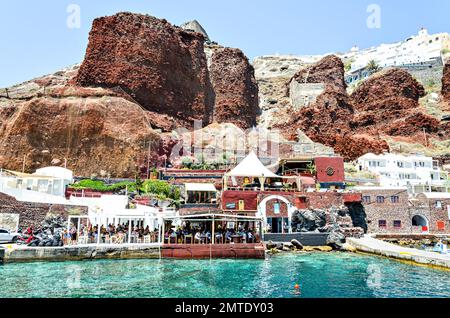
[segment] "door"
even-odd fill
[[[9,234],[8,231],[0,229],[0,243],[2,243],[9,242],[10,240]]]

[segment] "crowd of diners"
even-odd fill
[[[175,227],[170,227],[164,234],[164,244],[209,244],[213,243],[213,234],[215,239],[214,244],[229,244],[252,243],[258,243],[260,240],[259,235],[252,229],[247,226],[241,225],[236,228],[228,228],[220,224],[215,227],[214,234],[207,225],[212,225],[206,222],[196,226],[191,226],[190,222],[184,222],[181,226]]]
[[[166,230],[164,234],[164,244],[209,244],[213,243],[213,234],[215,239],[214,244],[227,244],[256,243],[260,242],[260,237],[254,230],[247,225],[243,224],[236,227],[227,227],[225,223],[215,225],[215,230],[212,234],[211,227],[211,223],[205,222],[193,225],[189,222],[184,222],[181,226],[173,227],[170,221],[166,225]],[[89,224],[80,224],[80,229],[78,230],[76,225],[72,223],[69,230],[64,230],[63,235],[63,240],[65,245],[87,244],[117,244],[136,243],[141,244],[154,243],[158,243],[159,235],[158,229],[151,230],[149,226],[144,227],[142,224],[134,226],[132,222],[131,235],[129,239],[129,223],[124,223],[116,225],[110,224],[107,226],[101,225],[99,230],[99,225]],[[100,233],[100,240],[98,236]]]
[[[137,226],[132,226],[130,241],[129,238],[129,223],[123,223],[118,225],[110,224],[107,226],[102,225],[99,233],[99,225],[88,224],[90,225],[81,224],[79,232],[74,224],[71,224],[69,231],[70,232],[64,231],[63,236],[66,244],[78,244],[82,243],[87,244],[99,243],[98,236],[100,232],[100,243],[107,244],[107,243],[118,244],[128,243],[129,241],[132,243],[158,243],[159,230],[155,229],[151,230],[149,226],[144,227],[143,225]]]

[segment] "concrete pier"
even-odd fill
[[[160,258],[160,244],[139,245],[125,244],[123,245],[84,245],[60,247],[32,247],[16,245],[4,245],[0,247],[0,264],[5,263],[29,262],[44,261],[73,261],[99,259],[151,259]]]
[[[350,238],[347,239],[346,249],[352,251],[356,251],[378,255],[402,261],[409,262],[416,264],[445,269],[450,269],[450,254],[442,254],[404,247],[382,241],[369,236],[366,236],[360,239]]]

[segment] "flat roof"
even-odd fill
[[[186,191],[190,191],[207,192],[217,192],[217,190],[214,184],[210,183],[185,183],[185,187]]]

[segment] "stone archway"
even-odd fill
[[[414,215],[412,219],[412,226],[427,227],[429,227],[429,223],[426,217],[425,217],[421,215]]]
[[[294,205],[285,197],[277,195],[272,195],[263,199],[258,205],[258,216],[262,218],[263,220],[263,224],[264,228],[267,228],[267,218],[266,207],[267,203],[273,200],[277,200],[282,202],[286,204],[287,205],[288,215],[288,221],[289,233],[292,233],[291,222],[293,213],[294,213],[296,209]]]

